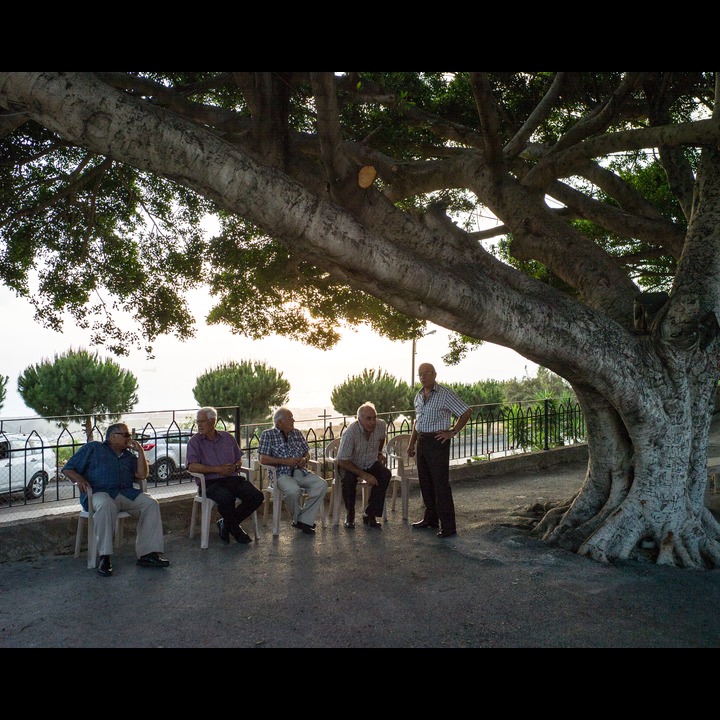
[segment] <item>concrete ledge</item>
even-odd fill
[[[588,444],[583,443],[564,447],[555,448],[548,451],[540,451],[509,456],[504,458],[476,461],[451,466],[450,475],[450,480],[469,480],[523,472],[535,472],[548,469],[562,464],[588,462]]]

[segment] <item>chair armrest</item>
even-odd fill
[[[206,485],[205,474],[191,471],[187,470],[190,476],[200,481],[199,488],[200,493],[201,497],[206,498]]]
[[[260,464],[261,470],[265,472],[267,476],[268,482],[268,487],[265,489],[273,489],[277,475],[276,474],[276,467],[270,465]]]
[[[206,474],[187,470],[188,474],[192,477],[200,481],[199,489],[201,497],[206,498],[206,480],[205,475]],[[250,468],[242,466],[237,471],[239,475],[244,475],[247,480],[251,483],[252,472]]]

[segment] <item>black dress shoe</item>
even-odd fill
[[[237,533],[233,533],[235,539],[237,543],[244,544],[252,543],[252,538],[242,527],[238,527]]]
[[[110,555],[101,555],[100,558],[97,570],[99,575],[104,576],[110,576],[113,574],[113,570]]]
[[[145,567],[169,567],[170,561],[161,557],[158,552],[152,552],[140,557],[137,561],[137,565]]]
[[[441,531],[437,533],[437,537],[441,538],[445,538],[449,537],[454,536],[457,534],[456,530],[441,530]]]
[[[229,545],[229,531],[225,529],[224,524],[224,518],[219,518],[216,522],[219,532],[220,539],[225,545]]]
[[[438,529],[439,524],[434,524],[427,521],[423,519],[423,520],[412,523],[411,526],[413,528],[420,529],[429,527]]]
[[[302,530],[303,533],[308,534],[315,534],[315,529],[314,524],[312,526],[300,521],[292,522],[292,526],[298,529]]]
[[[356,527],[355,526],[354,517],[347,516],[344,522],[344,527],[349,528],[351,529]]]
[[[376,520],[375,516],[370,515],[363,515],[363,524],[370,527],[378,528],[382,528],[382,525]]]

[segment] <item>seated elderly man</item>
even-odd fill
[[[252,543],[252,537],[241,527],[241,523],[253,513],[263,502],[264,496],[248,479],[238,474],[238,470],[241,465],[242,453],[234,436],[229,432],[216,429],[217,409],[209,406],[199,409],[196,416],[199,431],[188,440],[186,459],[188,471],[205,474],[207,497],[216,501],[220,517],[217,522],[220,539],[223,544],[228,546],[230,535],[240,544]],[[236,506],[236,499],[240,499],[240,504]]]
[[[148,567],[166,567],[171,563],[160,555],[164,549],[163,529],[159,504],[154,497],[134,487],[134,481],[147,479],[149,468],[141,443],[133,439],[125,423],[117,423],[108,426],[105,442],[92,441],[85,444],[71,457],[62,469],[63,474],[81,490],[80,501],[84,509],[88,511],[87,490],[91,487],[93,495],[94,520],[99,556],[98,573],[102,576],[111,576],[113,572],[111,557],[113,550],[113,535],[119,511],[126,511],[138,519],[136,542],[137,565]]]
[[[354,528],[356,493],[357,484],[359,479],[365,480],[371,487],[370,496],[363,515],[363,524],[375,528],[383,527],[375,518],[382,516],[386,492],[392,476],[391,472],[386,466],[385,456],[382,451],[386,436],[386,423],[378,418],[374,403],[366,402],[358,408],[356,421],[350,424],[342,435],[337,456],[337,463],[341,470],[342,484],[342,493],[347,515],[344,524],[345,528]]]
[[[294,428],[294,418],[292,412],[286,407],[281,407],[273,414],[274,427],[261,432],[258,451],[260,464],[275,466],[277,470],[277,482],[289,513],[292,517],[294,527],[307,534],[315,534],[315,519],[322,506],[328,487],[325,480],[306,469],[310,456],[310,449],[306,439],[300,431]],[[308,494],[304,506],[300,503],[303,489]]]

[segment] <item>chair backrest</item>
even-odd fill
[[[407,454],[407,449],[411,434],[399,434],[394,436],[387,442],[386,449],[387,456],[389,461],[388,465],[397,475],[402,476],[411,468],[415,466],[415,457],[409,458]]]
[[[324,450],[324,455],[327,460],[333,461],[336,457],[339,449],[340,443],[340,438],[335,438],[327,444]]]
[[[325,460],[331,462],[333,466],[333,476],[340,480],[338,463],[335,462],[339,450],[340,442],[340,438],[335,438],[327,444],[324,450],[324,456]]]

